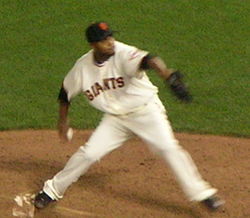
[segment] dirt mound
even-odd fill
[[[127,142],[120,148],[116,150],[91,167],[89,171],[68,189],[63,199],[43,210],[35,212],[35,217],[47,218],[92,217],[113,217],[117,218],[148,217],[186,218],[221,217],[243,218],[250,217],[250,166],[249,162],[250,152],[250,139],[214,136],[210,135],[176,134],[182,146],[190,153],[204,178],[219,190],[221,195],[226,201],[225,210],[217,212],[212,214],[208,212],[197,203],[190,203],[183,194],[170,170],[162,160],[149,151],[146,145],[140,140],[136,138]],[[62,169],[70,156],[76,151],[79,146],[84,144],[92,132],[76,130],[73,140],[70,144],[63,144],[59,142],[56,130],[26,130],[24,131],[8,131],[0,132],[0,169],[1,182],[0,205],[0,218],[13,217],[12,210],[15,204],[14,198],[20,193],[36,193],[43,186],[43,182]]]

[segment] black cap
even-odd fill
[[[102,40],[109,36],[111,36],[113,35],[113,31],[109,28],[109,25],[105,22],[96,22],[98,23],[94,23],[87,27],[86,32],[86,36],[87,40],[89,43],[101,41]]]

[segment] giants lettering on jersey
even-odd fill
[[[92,85],[88,90],[84,91],[85,94],[88,99],[89,100],[91,101],[101,93],[107,90],[113,89],[120,88],[124,87],[125,84],[124,79],[123,77],[120,77],[116,78],[109,78],[103,79],[103,80],[102,84],[101,84],[97,82]]]

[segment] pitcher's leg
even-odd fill
[[[76,153],[71,157],[65,166],[63,170],[58,173],[50,180],[46,181],[43,190],[46,194],[50,196],[53,200],[57,200],[63,197],[63,195],[66,190],[72,183],[77,181],[81,175],[83,175],[93,163],[101,159],[105,155],[120,146],[125,141],[130,137],[131,133],[126,129],[122,127],[116,117],[111,116],[107,115],[102,121],[85,145],[80,147]]]
[[[168,149],[162,150],[161,154],[163,157],[167,162],[168,163],[175,174],[184,192],[191,201],[195,200],[196,201],[201,201],[213,195],[217,192],[217,190],[211,187],[207,182],[203,180],[197,169],[197,168],[188,152],[182,148],[177,145],[176,147],[172,147]]]
[[[79,177],[85,173],[88,169],[95,161],[92,159],[88,158],[88,157],[84,150],[84,146],[81,146],[78,150],[78,151],[73,154],[66,164],[63,170],[62,170],[55,175],[52,179],[45,182],[43,190],[46,193],[54,200],[58,200],[63,197],[63,195],[66,190],[72,183],[77,181]]]
[[[162,110],[159,110],[154,106],[148,108],[148,112],[146,113],[137,114],[133,119],[134,124],[130,125],[132,131],[134,132],[145,141],[161,154],[161,155],[169,165],[173,171],[182,188],[184,192],[190,200],[200,201],[216,193],[218,191],[211,187],[207,182],[203,180],[196,167],[193,161],[188,152],[183,149],[175,138],[170,124]]]

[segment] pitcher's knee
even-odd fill
[[[182,147],[179,145],[177,140],[172,140],[170,141],[156,145],[155,147],[154,145],[154,149],[156,152],[161,154],[162,153],[170,153],[180,150],[182,150]]]
[[[105,155],[104,153],[100,151],[95,149],[91,149],[88,145],[87,143],[85,146],[81,146],[80,148],[83,153],[84,151],[84,154],[85,158],[89,160],[90,162],[94,162],[98,161]]]

